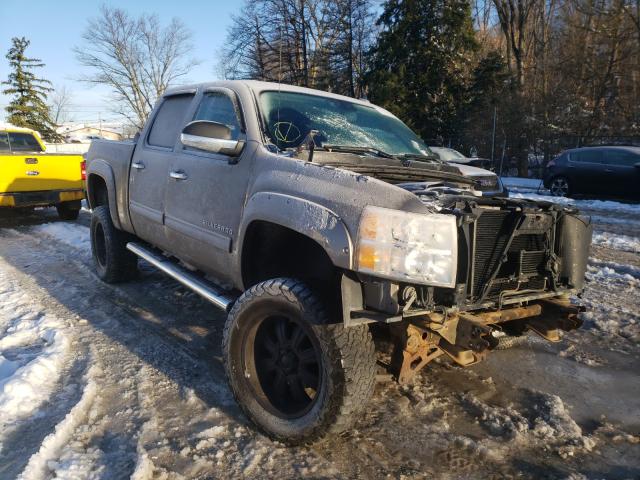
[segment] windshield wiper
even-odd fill
[[[445,163],[440,158],[435,155],[431,155],[412,153],[401,154],[395,157],[405,160],[409,160],[426,161],[436,163]]]
[[[339,145],[325,144],[320,147],[327,151],[331,152],[333,151],[343,153],[368,154],[384,158],[395,159],[395,156],[381,150],[371,147],[355,146]]]

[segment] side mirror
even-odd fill
[[[638,169],[640,169],[640,162],[638,162],[634,164],[634,167]]]
[[[186,125],[182,131],[180,139],[183,145],[195,148],[200,150],[227,155],[233,157],[238,157],[244,146],[244,141],[231,139],[231,130],[227,126],[217,122],[201,120],[195,120]]]

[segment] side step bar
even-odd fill
[[[139,244],[130,242],[126,246],[127,249],[195,292],[224,311],[228,312],[234,300],[220,289],[200,278],[166,258]]]

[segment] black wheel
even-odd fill
[[[130,240],[127,234],[116,229],[112,222],[108,206],[100,206],[93,210],[90,229],[92,254],[98,277],[108,283],[115,283],[127,280],[135,276],[137,269],[137,256],[126,249],[126,243]]]
[[[374,344],[367,325],[345,328],[341,323],[331,324],[321,301],[304,283],[291,279],[279,278],[257,284],[246,292],[236,301],[225,324],[223,346],[226,371],[232,392],[247,416],[264,432],[271,437],[291,445],[311,442],[330,433],[337,433],[347,429],[366,405],[373,391],[375,382],[376,364]]]
[[[553,178],[550,183],[550,188],[549,186],[550,191],[553,196],[560,196],[567,197],[571,194],[571,190],[568,178],[562,176],[558,176]]]
[[[56,205],[57,212],[60,219],[68,221],[77,220],[81,207],[80,201],[71,201],[69,202],[63,202]]]

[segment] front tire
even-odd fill
[[[223,344],[225,368],[232,392],[246,415],[267,435],[290,445],[309,443],[331,433],[338,433],[348,428],[364,408],[372,394],[375,383],[376,363],[374,344],[367,325],[345,328],[341,323],[331,324],[321,301],[304,283],[293,279],[277,278],[256,285],[247,291],[236,301],[225,324]]]
[[[100,279],[108,283],[116,283],[128,280],[134,277],[137,272],[137,256],[125,248],[128,238],[127,234],[115,228],[111,219],[109,208],[105,206],[99,206],[93,210],[90,229],[92,255],[97,273]]]
[[[566,177],[561,176],[557,176],[551,180],[549,190],[553,196],[564,197],[569,197],[571,194],[571,189],[569,181]]]
[[[58,215],[61,220],[70,221],[74,221],[78,219],[81,206],[80,201],[72,201],[68,202],[63,202],[56,205]]]

